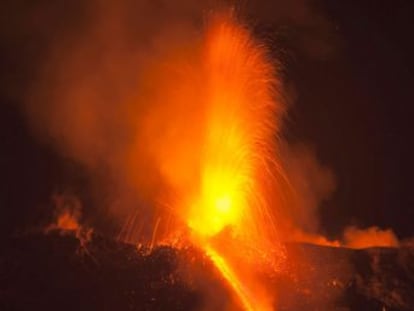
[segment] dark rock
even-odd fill
[[[0,310],[182,310],[198,310],[214,296],[215,304],[209,303],[214,310],[224,310],[230,294],[210,263],[201,253],[194,249],[177,250],[170,247],[158,247],[152,250],[118,242],[95,235],[86,248],[82,248],[78,240],[72,235],[56,234],[29,235],[9,240],[0,251]],[[287,246],[288,258],[287,269],[268,281],[277,294],[277,310],[414,310],[414,250],[409,248],[388,249],[382,248],[355,250],[300,244],[291,244]],[[183,273],[180,261],[185,256],[196,271],[205,271],[189,278]],[[199,285],[201,277],[204,285]],[[205,289],[210,287],[210,293]]]

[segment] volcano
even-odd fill
[[[32,212],[9,212],[3,227],[18,235],[3,237],[0,255],[0,310],[75,310],[235,310],[254,311],[299,310],[413,310],[413,249],[382,223],[368,228],[346,227],[342,239],[330,241],[327,237],[340,237],[327,224],[342,227],[354,213],[339,213],[325,205],[338,185],[347,199],[355,188],[373,188],[373,195],[392,207],[399,205],[388,192],[388,188],[400,188],[389,181],[388,170],[384,167],[384,190],[358,176],[376,171],[358,150],[359,145],[366,145],[378,157],[374,136],[363,126],[360,115],[365,110],[370,119],[376,119],[371,111],[385,110],[380,107],[357,109],[339,122],[333,118],[341,113],[311,104],[307,114],[317,123],[328,118],[329,128],[314,136],[335,141],[332,148],[347,164],[337,179],[327,166],[331,157],[317,161],[317,152],[308,151],[307,136],[299,137],[289,131],[291,102],[296,102],[295,84],[307,80],[313,81],[328,63],[318,61],[304,77],[291,80],[289,62],[284,59],[284,42],[270,42],[239,15],[237,7],[218,9],[188,18],[180,15],[157,19],[158,7],[147,30],[147,22],[138,22],[127,4],[118,6],[99,0],[85,10],[85,22],[79,28],[53,36],[27,83],[27,90],[12,100],[23,117],[29,139],[39,139],[32,151],[13,147],[18,140],[13,131],[3,131],[12,148],[5,164],[5,207],[34,206]],[[42,146],[56,156],[64,171],[74,164],[88,181],[82,181],[47,165],[36,174],[37,149]],[[45,227],[46,199],[51,196],[55,207],[56,220]],[[374,222],[377,213],[389,217],[378,205],[361,200],[361,204],[377,210],[366,214]],[[36,195],[42,202],[30,199],[29,193],[37,193],[36,185],[45,183],[49,177],[51,183]],[[332,211],[327,219],[318,220],[318,208]],[[349,131],[348,139],[334,129],[337,122]],[[340,70],[328,78],[337,77],[341,86],[347,73]],[[325,83],[323,94],[330,94],[340,90]],[[358,171],[357,177],[347,180],[344,171]],[[311,83],[307,92],[297,92],[305,98],[315,91]],[[359,141],[363,131],[375,144]],[[326,105],[330,102],[323,96],[315,97]],[[357,169],[351,163],[363,163],[362,170]],[[359,207],[344,200],[343,206]],[[352,149],[341,142],[351,140]],[[17,199],[27,196],[25,205]],[[384,150],[394,150],[384,143]],[[360,79],[357,71],[351,76]]]
[[[168,246],[158,246],[152,250],[113,240],[94,234],[87,246],[83,246],[74,235],[48,234],[30,234],[10,239],[2,248],[0,259],[0,310],[200,310],[208,303],[215,310],[226,310],[231,291],[222,280],[211,261],[202,252],[190,247],[178,249]],[[375,248],[355,250],[295,243],[286,245],[287,252],[293,257],[307,258],[301,265],[295,264],[295,269],[277,276],[274,290],[279,294],[274,310],[412,310],[414,306],[414,249],[409,247],[399,248]],[[186,277],[182,272],[182,262],[181,258],[187,258],[186,262],[204,273]],[[202,289],[205,284],[214,289],[214,293],[209,293]]]

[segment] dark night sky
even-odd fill
[[[334,170],[338,181],[338,188],[332,200],[322,207],[323,226],[332,233],[349,223],[361,226],[375,225],[391,227],[401,236],[413,235],[414,203],[411,190],[413,169],[412,126],[412,117],[414,97],[412,87],[414,81],[412,33],[414,29],[412,20],[413,12],[409,1],[386,2],[389,5],[381,5],[382,1],[327,1],[323,9],[334,25],[336,34],[341,41],[341,47],[334,59],[314,61],[303,59],[296,60],[291,69],[292,78],[298,89],[298,101],[292,112],[292,122],[290,126],[294,137],[314,143],[321,159]]]
[[[414,127],[412,117],[414,98],[413,88],[414,78],[413,11],[411,1],[303,1],[328,22],[330,30],[324,36],[335,51],[324,53],[309,53],[309,45],[315,44],[306,41],[308,28],[276,18],[270,22],[256,17],[256,23],[277,36],[285,52],[284,61],[287,78],[294,87],[297,98],[290,111],[287,127],[287,135],[291,141],[303,141],[314,146],[321,161],[332,169],[338,182],[337,190],[330,201],[324,203],[321,208],[322,228],[331,235],[338,235],[345,226],[352,224],[363,226],[375,225],[393,228],[400,237],[414,236],[414,201],[412,191],[414,168],[414,154],[412,144]],[[11,4],[2,4],[1,15],[0,81],[1,85],[0,129],[1,143],[0,167],[2,174],[0,200],[0,226],[5,234],[22,227],[35,217],[44,217],[47,212],[45,208],[52,192],[70,185],[85,196],[84,201],[88,202],[88,181],[79,166],[62,158],[48,146],[38,143],[31,134],[19,110],[20,93],[24,92],[36,68],[37,59],[47,45],[48,39],[29,29],[19,30],[18,24],[35,5],[25,5],[22,0]],[[50,20],[51,33],[66,20],[58,17]],[[76,10],[76,5],[70,5],[72,10]],[[17,26],[16,32],[9,29]],[[273,8],[269,1],[267,8]]]
[[[333,231],[338,224],[342,226],[351,221],[364,226],[368,225],[391,226],[399,235],[412,235],[414,230],[412,223],[414,218],[413,201],[410,188],[413,169],[412,133],[413,127],[411,120],[412,105],[414,98],[411,88],[414,81],[412,62],[413,45],[410,39],[413,29],[412,16],[408,1],[398,1],[380,6],[381,1],[360,1],[357,5],[342,1],[340,5],[331,4],[326,9],[337,27],[339,35],[343,41],[341,56],[333,62],[319,63],[309,63],[294,69],[295,80],[301,93],[294,115],[299,137],[305,137],[316,144],[321,158],[333,168],[339,182],[337,192],[334,198],[324,209],[322,214],[325,218],[324,225]]]

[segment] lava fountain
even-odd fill
[[[180,194],[179,215],[187,228],[189,240],[203,251],[211,260],[232,289],[244,310],[273,310],[275,296],[265,287],[264,276],[279,269],[286,255],[278,237],[275,210],[280,201],[272,199],[272,208],[270,208],[270,193],[277,193],[277,184],[284,179],[276,157],[276,144],[280,120],[283,113],[283,106],[278,97],[279,82],[276,78],[276,69],[269,60],[266,48],[255,40],[247,28],[238,22],[232,14],[219,14],[212,17],[208,23],[205,39],[202,50],[203,68],[205,78],[204,89],[205,99],[204,124],[202,140],[194,143],[201,145],[193,150],[201,150],[193,190],[185,189]]]

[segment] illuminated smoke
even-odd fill
[[[335,180],[331,171],[318,163],[313,152],[302,146],[287,146],[281,143],[281,123],[284,113],[278,64],[270,62],[267,51],[231,13],[210,14],[204,26],[200,24],[202,14],[193,8],[181,16],[172,4],[158,12],[147,2],[138,5],[142,11],[162,16],[155,21],[149,19],[137,24],[132,23],[132,13],[125,7],[98,1],[83,32],[56,44],[28,98],[27,109],[30,122],[38,135],[58,148],[63,154],[80,162],[95,176],[105,177],[105,187],[97,194],[110,196],[110,217],[116,218],[121,230],[120,239],[134,243],[145,242],[152,246],[161,243],[173,244],[183,239],[198,246],[213,262],[233,289],[245,309],[270,310],[275,299],[259,275],[281,270],[286,256],[281,242],[287,240],[301,241],[334,246],[360,247],[363,239],[357,230],[345,232],[345,242],[330,241],[318,234],[318,205],[335,190]],[[77,213],[64,211],[56,221],[56,228],[77,229]],[[391,237],[387,245],[396,245]],[[173,14],[167,13],[169,8],[177,11]]]
[[[127,12],[101,4],[97,9],[96,18],[82,36],[71,38],[55,48],[29,99],[27,108],[30,121],[40,136],[52,142],[66,155],[77,160],[87,167],[94,176],[102,176],[101,171],[108,172],[115,203],[111,208],[111,214],[118,219],[123,228],[120,238],[135,243],[171,243],[180,237],[202,249],[216,264],[247,309],[270,309],[274,299],[255,274],[265,271],[274,271],[279,268],[285,256],[277,231],[277,210],[281,208],[282,186],[286,181],[275,147],[284,109],[280,97],[280,82],[276,79],[277,71],[269,61],[266,49],[253,39],[246,27],[240,24],[231,12],[209,15],[204,27],[179,21],[156,28],[162,32],[155,34],[129,29],[123,17]],[[140,40],[148,40],[148,46],[144,48],[135,36]],[[243,284],[244,291],[236,290]]]
[[[79,250],[82,251],[86,250],[87,243],[91,240],[93,229],[81,224],[81,213],[82,211],[81,204],[78,199],[72,196],[64,195],[54,195],[53,199],[55,210],[55,217],[54,221],[45,228],[44,231],[46,234],[52,232],[58,232],[63,235],[74,235],[79,240],[80,246]]]
[[[390,229],[383,230],[377,227],[370,227],[365,229],[361,229],[354,227],[347,227],[344,232],[344,246],[357,249],[361,248],[378,247],[398,247],[399,243],[398,239],[394,232]]]

